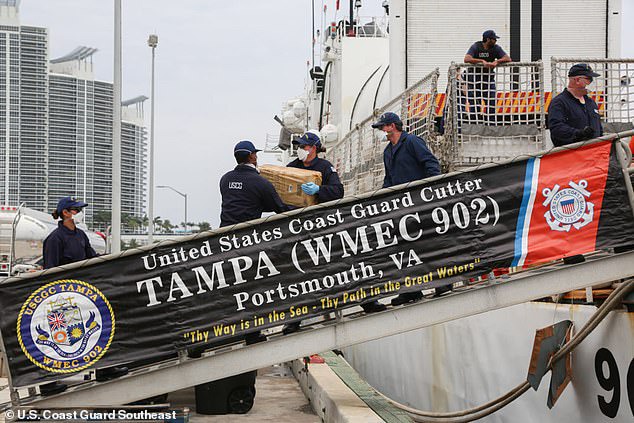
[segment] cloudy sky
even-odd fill
[[[237,1],[181,0],[122,0],[123,52],[123,100],[142,94],[150,96],[151,50],[147,45],[148,34],[157,33],[160,41],[156,51],[156,156],[155,185],[169,185],[188,194],[188,220],[196,222],[203,220],[218,224],[220,199],[218,185],[219,177],[234,166],[232,150],[234,144],[241,139],[250,139],[263,146],[266,133],[275,133],[278,129],[272,118],[279,110],[283,101],[302,93],[310,35],[310,0],[241,0]],[[80,45],[99,48],[93,59],[97,79],[112,81],[114,0],[21,0],[20,16],[22,25],[49,27],[50,58],[62,56]],[[158,189],[155,193],[155,215],[177,222],[183,221],[183,198],[168,190]],[[149,126],[150,103],[145,103],[146,120]]]
[[[283,102],[302,93],[310,54],[311,0],[123,0],[123,99],[150,94],[151,51],[147,44],[148,34],[157,33],[160,41],[156,51],[156,185],[169,185],[188,194],[189,221],[207,220],[217,227],[219,221],[220,201],[218,182],[220,176],[234,166],[232,147],[240,139],[250,139],[262,147],[267,133],[277,135],[279,128],[272,118],[280,109]],[[80,45],[99,48],[93,59],[96,77],[102,80],[112,81],[114,0],[21,0],[21,24],[49,27],[50,58],[62,56]],[[183,221],[183,199],[172,191],[155,190],[155,215],[177,222]],[[634,25],[634,0],[623,0],[624,56],[634,57]],[[382,15],[381,0],[363,0],[362,16]],[[346,13],[347,1],[342,0],[340,14]],[[146,102],[146,119],[149,125],[150,104]],[[335,0],[327,0],[326,4],[333,10]],[[322,0],[315,0],[318,10],[322,7]]]

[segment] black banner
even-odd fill
[[[267,328],[402,293],[437,287],[487,273],[494,269],[528,264],[634,242],[634,228],[631,209],[602,209],[602,205],[628,204],[621,170],[611,152],[611,143],[607,142],[533,159],[442,177],[358,199],[350,199],[203,234],[182,242],[166,244],[144,251],[137,251],[68,270],[48,272],[28,278],[14,278],[0,285],[1,328],[14,386],[23,386],[59,378],[90,367],[105,367],[133,361],[159,359],[182,349],[208,344]]]

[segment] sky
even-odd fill
[[[267,133],[277,135],[280,127],[271,118],[280,112],[282,103],[303,93],[311,51],[311,0],[122,0],[123,100],[151,93],[151,50],[147,44],[148,34],[158,34],[159,43],[156,49],[155,158],[155,185],[169,185],[188,195],[188,221],[209,221],[214,228],[218,226],[221,201],[218,186],[220,177],[236,165],[231,151],[236,142],[248,138],[263,147]],[[20,8],[21,24],[49,28],[49,53],[51,59],[64,55],[80,45],[99,48],[93,59],[96,79],[112,81],[114,0],[22,0]],[[184,202],[182,197],[168,189],[155,189],[154,215],[180,223],[184,218]],[[634,0],[623,0],[623,56],[634,57]],[[382,16],[381,0],[363,0],[362,16]],[[321,18],[322,0],[315,0],[318,29]],[[145,107],[147,127],[150,120],[150,104],[147,100]],[[340,14],[346,14],[347,1],[342,0]],[[333,12],[335,0],[327,0],[329,12]]]
[[[220,210],[219,178],[234,167],[233,147],[239,140],[248,139],[263,147],[267,133],[278,135],[279,126],[272,117],[280,112],[282,103],[302,93],[310,53],[311,27],[310,0],[234,0],[230,1],[202,0],[122,0],[123,100],[142,94],[151,96],[151,49],[147,44],[148,34],[155,33],[160,38],[156,51],[155,156],[155,185],[169,185],[188,195],[188,221],[208,221],[217,228]],[[49,27],[49,58],[60,57],[80,45],[99,48],[93,59],[96,79],[112,81],[114,0],[22,0],[20,8],[21,25]],[[155,189],[154,215],[179,223],[184,220],[184,202],[182,197],[168,189]],[[148,100],[145,104],[146,123],[149,128],[150,104]]]

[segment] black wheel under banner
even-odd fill
[[[244,414],[248,412],[252,408],[254,404],[255,392],[255,387],[251,386],[241,386],[232,390],[229,395],[227,401],[228,408],[230,412],[237,414]]]

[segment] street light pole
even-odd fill
[[[155,49],[158,44],[158,36],[154,34],[151,34],[148,39],[148,44],[152,50],[151,77],[151,112],[150,135],[150,147],[149,170],[149,182],[148,205],[148,244],[153,244],[153,226],[154,212],[153,208],[154,202],[154,127],[155,85]]]
[[[184,215],[185,213],[184,219],[185,217],[184,226],[185,232],[187,232],[187,194],[181,192],[170,186],[164,185],[158,185],[157,188],[166,188],[171,190],[184,197]]]
[[[119,253],[121,250],[121,106],[121,84],[122,80],[121,49],[122,40],[121,33],[121,0],[115,0],[114,9],[114,67],[113,90],[113,111],[112,134],[112,214],[112,234],[111,253]]]

